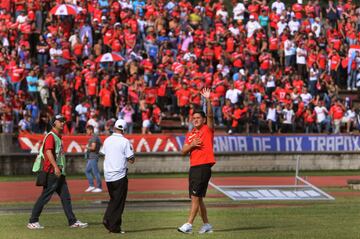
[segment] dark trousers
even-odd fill
[[[48,176],[47,185],[43,187],[43,190],[40,196],[36,202],[33,208],[31,216],[29,220],[30,223],[38,222],[39,218],[44,206],[48,203],[52,196],[56,192],[61,199],[62,206],[66,216],[68,220],[69,225],[74,224],[77,220],[72,210],[71,199],[65,176],[58,177],[54,174],[49,174]]]
[[[121,231],[122,218],[122,214],[124,210],[125,202],[127,196],[128,186],[128,177],[123,178],[113,182],[106,182],[110,198],[110,201],[107,208],[103,219],[103,223],[106,228],[111,232],[117,233]]]

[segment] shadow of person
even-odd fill
[[[126,230],[126,233],[130,233],[143,232],[160,231],[165,230],[175,230],[178,228],[174,227],[161,227],[157,228],[147,228],[135,230]]]
[[[260,230],[274,228],[270,226],[260,226],[258,227],[250,227],[234,228],[218,229],[214,229],[214,232],[228,232],[237,231],[254,230]]]

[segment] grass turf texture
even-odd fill
[[[231,238],[268,239],[312,239],[332,239],[351,239],[360,238],[359,227],[360,197],[338,197],[336,201],[322,202],[242,202],[232,202],[228,199],[216,201],[205,199],[212,205],[208,209],[209,217],[215,229],[214,234],[198,235],[197,231],[201,225],[199,217],[194,223],[194,235],[185,235],[177,232],[176,227],[180,226],[186,220],[188,213],[188,207],[163,208],[156,210],[132,207],[125,209],[123,229],[128,233],[123,235],[108,234],[101,224],[104,209],[88,210],[78,210],[74,204],[76,214],[79,219],[89,223],[89,227],[85,229],[71,229],[67,227],[65,215],[61,210],[55,213],[45,209],[39,221],[45,226],[45,230],[32,231],[25,228],[30,213],[12,213],[0,214],[0,238],[6,238],[13,239],[18,238],[33,239],[50,238],[54,239],[107,238],[129,238],[133,239],[140,238],[206,238],[227,239]],[[231,207],[219,208],[215,206],[230,202]],[[333,188],[329,191],[339,191],[339,188]],[[350,191],[342,187],[341,191]]]

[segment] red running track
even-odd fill
[[[171,194],[171,192],[178,191],[187,191],[188,185],[187,178],[148,178],[144,179],[129,179],[129,198],[132,199],[144,198],[144,195],[132,194],[130,192],[149,192],[150,196],[145,198],[186,198],[188,194]],[[40,194],[41,190],[41,187],[36,187],[33,181],[27,181],[23,182],[0,182],[0,203],[21,202],[34,202]],[[217,185],[290,185],[294,184],[294,177],[217,177],[210,180]],[[88,193],[84,193],[84,191],[88,186],[86,180],[68,180],[69,187],[73,200],[105,200],[108,198],[106,190],[102,193],[98,194]],[[317,187],[346,187],[348,179],[360,179],[360,176],[310,176],[306,179]],[[150,193],[152,192],[167,192],[162,194]],[[104,181],[102,186],[106,189]],[[59,199],[57,196],[53,198]]]

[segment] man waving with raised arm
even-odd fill
[[[191,132],[187,133],[184,145],[182,151],[183,156],[190,153],[189,187],[189,196],[191,199],[191,208],[189,217],[187,223],[178,228],[178,231],[184,233],[192,233],[192,225],[199,209],[201,217],[204,223],[199,232],[200,234],[212,232],[212,227],[209,223],[207,215],[207,211],[203,199],[205,197],[208,185],[211,175],[211,168],[215,163],[213,148],[214,130],[214,120],[211,102],[210,99],[211,90],[206,88],[201,91],[201,95],[206,99],[207,116],[203,111],[195,110],[192,115],[193,117],[192,122],[194,126],[193,130]]]

